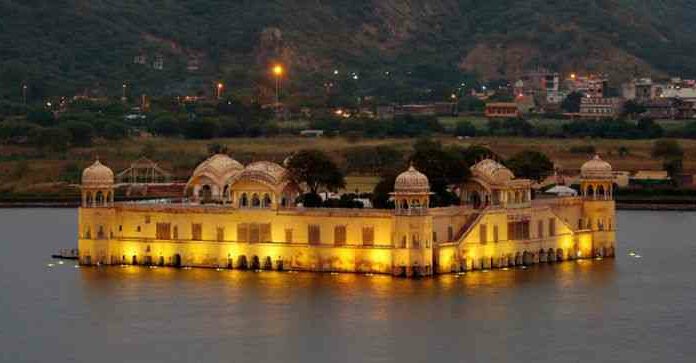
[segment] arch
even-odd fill
[[[260,208],[261,206],[261,201],[257,193],[255,193],[252,195],[251,202],[251,207],[254,208]]]
[[[402,199],[400,205],[401,203],[401,209],[409,209],[409,204],[406,199]]]
[[[592,185],[588,185],[585,190],[585,196],[589,198],[590,197],[594,197],[594,189]]]
[[[97,191],[95,197],[94,204],[95,202],[96,206],[103,206],[105,203],[105,197],[102,191]]]
[[[243,208],[249,207],[249,201],[247,193],[242,193],[242,194],[239,200],[239,205],[242,209]]]
[[[163,256],[159,256],[158,262],[158,266],[164,266],[164,258]]]
[[[555,252],[553,248],[549,248],[547,252],[547,261],[550,262],[555,262],[556,260],[556,256]]]
[[[94,202],[94,199],[93,192],[87,190],[85,200],[86,207],[92,207]]]
[[[262,207],[267,208],[271,208],[272,206],[272,200],[269,194],[267,193],[265,193],[263,197],[262,206]]]
[[[223,201],[226,202],[232,202],[231,196],[230,189],[229,185],[225,185],[223,189]]]
[[[240,255],[238,258],[238,262],[237,264],[239,269],[245,270],[248,269],[248,263],[246,255]]]
[[[283,271],[284,269],[284,263],[282,258],[281,257],[278,261],[277,259],[276,268],[279,271]]]
[[[207,184],[203,185],[202,185],[198,192],[198,198],[201,203],[208,203],[212,201],[212,189],[211,185]]]
[[[266,256],[265,261],[264,259],[263,269],[266,270],[271,270],[273,269],[273,265],[272,260],[270,256]]]
[[[251,268],[252,270],[256,270],[260,269],[261,266],[259,257],[255,255],[252,257]]]
[[[560,262],[564,260],[564,252],[562,248],[558,248],[556,251],[556,260]]]
[[[469,203],[476,209],[480,208],[482,205],[482,201],[481,194],[477,191],[473,191],[469,193]]]
[[[136,255],[134,255],[133,254],[132,259],[131,261],[132,265],[136,265],[138,264],[138,260]]]
[[[173,260],[173,266],[179,268],[177,267],[181,267],[182,261],[181,255],[179,254],[175,254]]]
[[[599,185],[597,188],[597,196],[601,197],[602,199],[606,199],[607,195],[606,196],[606,191],[603,185]]]

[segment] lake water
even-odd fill
[[[506,271],[474,272],[458,277],[449,275],[419,280],[348,274],[329,274],[159,269],[137,267],[75,268],[72,260],[61,265],[48,257],[55,251],[76,246],[76,211],[65,209],[0,209],[0,345],[0,357],[7,362],[156,362],[360,362],[491,361],[549,362],[568,361],[675,362],[696,360],[696,213],[620,211],[617,258],[546,265]],[[632,250],[643,258],[629,257]]]

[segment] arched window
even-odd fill
[[[252,197],[251,204],[252,207],[254,208],[258,208],[261,206],[261,202],[259,198],[258,194],[254,193]]]
[[[266,193],[263,198],[263,202],[262,206],[265,208],[271,208],[272,204],[272,201],[270,195]]]
[[[223,200],[225,201],[229,201],[230,199],[230,194],[229,185],[225,185],[223,189]]]
[[[407,200],[406,201],[405,199],[401,201],[401,208],[404,209],[409,209],[409,206]]]
[[[420,206],[420,201],[416,199],[413,199],[411,202],[411,207],[414,208],[420,208],[421,204]]]
[[[240,207],[248,207],[249,205],[248,197],[246,193],[243,193],[241,196],[239,203]]]
[[[604,187],[601,184],[597,189],[597,195],[602,198],[605,199],[606,199],[606,196]]]
[[[87,192],[86,195],[86,206],[90,207],[91,206],[93,205],[93,193],[91,192]]]
[[[211,186],[206,184],[207,185],[203,185],[199,191],[199,196],[198,194],[199,199],[203,204],[212,200],[212,190]]]
[[[100,191],[99,190],[96,194],[96,204],[97,206],[101,206],[104,205],[104,196],[102,192]]]
[[[594,195],[594,190],[592,185],[588,185],[586,189],[586,193],[585,196],[588,197],[593,197]]]

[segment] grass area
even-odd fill
[[[316,148],[328,153],[342,166],[346,166],[346,153],[358,147],[370,148],[381,146],[393,147],[406,158],[410,152],[415,139],[368,139],[350,140],[343,138],[309,138],[284,136],[269,138],[246,138],[203,140],[190,140],[166,138],[135,139],[117,142],[100,141],[92,147],[72,149],[64,153],[50,154],[40,154],[34,148],[0,145],[0,192],[27,192],[44,193],[78,181],[80,170],[92,163],[96,155],[116,172],[126,168],[146,151],[152,153],[151,158],[159,163],[165,169],[173,172],[177,178],[185,180],[198,163],[206,158],[208,144],[217,143],[228,147],[232,156],[244,163],[261,160],[280,162],[295,151],[307,148]],[[572,153],[571,147],[591,145],[618,170],[634,171],[644,169],[658,170],[662,168],[662,161],[651,157],[653,140],[556,139],[509,137],[478,137],[461,140],[448,136],[440,136],[439,140],[444,144],[464,147],[476,144],[487,146],[505,158],[527,149],[543,151],[558,165],[566,170],[575,171],[592,155]],[[696,140],[678,140],[685,151],[684,169],[696,173]],[[355,175],[348,178],[348,190],[367,191],[376,181],[375,175]],[[629,155],[623,157],[619,156],[618,150],[622,145],[629,149]]]
[[[455,129],[457,124],[462,121],[469,121],[477,130],[486,131],[488,127],[488,118],[481,116],[451,116],[449,117],[440,117],[438,120],[446,131],[451,132]],[[551,131],[560,131],[563,125],[571,122],[571,120],[540,118],[528,118],[527,121],[529,121],[533,126],[547,129]]]

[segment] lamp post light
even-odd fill
[[[27,105],[27,94],[28,86],[25,84],[22,85],[22,90],[23,104]]]
[[[223,88],[224,90],[224,86],[223,83],[219,82],[220,83],[217,83],[216,93],[218,101],[220,99],[221,99]]]
[[[280,104],[279,103],[280,82],[284,73],[284,68],[279,64],[278,64],[273,67],[272,71],[275,78],[275,91],[276,105]]]
[[[124,82],[122,85],[122,101],[125,102],[127,98],[126,96],[127,92],[127,84]]]

